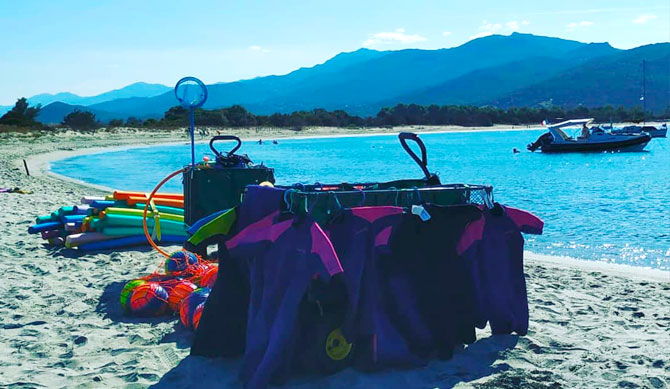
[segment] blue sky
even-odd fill
[[[615,47],[625,49],[651,43],[670,41],[670,4],[669,0],[607,1],[522,1],[518,0],[492,1],[337,1],[136,1],[69,1],[22,1],[0,0],[0,105],[10,105],[20,96],[67,91],[82,95],[93,95],[138,81],[154,82],[171,85],[184,75],[195,75],[207,83],[236,80],[271,74],[283,74],[300,67],[313,66],[343,51],[352,51],[362,47],[383,50],[410,48],[434,49],[457,46],[475,37],[517,31],[589,42],[609,42]]]

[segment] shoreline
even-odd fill
[[[646,267],[623,264],[613,263],[584,259],[562,256],[556,256],[524,251],[524,260],[562,268],[592,272],[597,272],[613,276],[622,276],[656,282],[670,282],[670,271]]]
[[[539,130],[535,128],[510,128],[505,125],[495,125],[491,127],[434,126],[401,126],[393,128],[372,128],[373,133],[349,133],[350,129],[342,128],[320,127],[306,128],[304,133],[297,134],[292,130],[279,129],[273,138],[290,140],[305,139],[326,139],[349,138],[376,136],[390,136],[395,135],[405,130],[420,130],[414,132],[419,135],[432,134],[513,131],[528,131]],[[109,152],[122,151],[155,146],[190,145],[188,137],[183,140],[177,140],[173,136],[180,133],[184,136],[185,128],[166,131],[174,139],[165,141],[153,142],[140,142],[115,146],[103,146],[70,150],[60,150],[36,155],[25,159],[29,166],[36,166],[37,175],[47,175],[65,181],[98,190],[113,191],[113,188],[91,183],[59,174],[51,171],[51,162],[80,156],[102,154]],[[253,138],[248,134],[239,138],[244,142],[255,142],[257,138]],[[134,132],[138,136],[152,134],[151,130],[141,131]],[[22,159],[14,161],[15,166],[23,168]],[[309,134],[309,130],[319,132],[334,132],[329,134]],[[208,144],[208,140],[201,139],[194,142],[197,144]],[[244,132],[251,129],[240,129]]]
[[[98,147],[80,149],[69,151],[62,151],[52,152],[56,155],[46,157],[46,163],[78,156],[98,154],[116,151],[120,151],[153,146],[166,146],[186,144],[190,144],[188,138],[182,141],[153,142],[132,144],[120,146]],[[393,128],[388,131],[383,131],[368,133],[351,133],[344,132],[340,133],[315,135],[311,134],[303,135],[286,133],[280,132],[274,135],[274,139],[296,140],[309,139],[331,139],[398,135],[403,130],[397,131]],[[455,133],[498,132],[531,131],[541,130],[541,128],[513,128],[492,126],[495,128],[487,127],[469,127],[447,126],[455,128],[443,129],[444,126],[434,126],[435,129],[424,130],[428,126],[421,126],[419,129],[424,131],[412,131],[419,135]],[[244,142],[255,142],[260,138],[253,138],[247,135],[239,139]],[[201,139],[194,142],[197,144],[208,144],[208,140]],[[36,162],[42,162],[42,155],[31,158]],[[414,129],[414,125],[413,126],[397,127],[403,129]],[[318,129],[330,129],[327,127]],[[343,129],[345,132],[350,130]]]
[[[530,261],[567,269],[580,269],[584,271],[595,271],[610,275],[621,275],[658,282],[670,282],[670,271],[647,267],[605,262],[564,256],[560,256],[524,251],[525,259]],[[31,164],[36,165],[37,176],[46,175],[63,181],[101,191],[111,192],[115,189],[100,185],[90,183],[53,172],[50,168],[51,162],[77,156],[99,154],[108,152],[128,150],[145,147],[184,144],[190,144],[186,141],[172,141],[157,143],[138,143],[116,146],[84,148],[73,150],[62,150],[39,154],[25,160]],[[395,133],[376,133],[372,134],[343,134],[323,135],[289,136],[279,139],[313,139],[359,137],[368,136],[390,136]],[[454,132],[477,132],[485,130],[444,130],[438,131],[417,132],[417,134],[438,134]],[[536,129],[509,129],[503,131],[527,131]],[[15,160],[16,166],[23,167],[21,160]],[[207,140],[199,140],[197,144],[207,144]],[[240,139],[244,141],[255,141],[251,138]],[[501,131],[497,129],[492,131]]]

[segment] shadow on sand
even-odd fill
[[[86,251],[82,251],[78,249],[63,247],[65,246],[55,246],[43,242],[42,247],[49,252],[50,255],[55,258],[60,257],[73,259],[77,259],[85,256],[89,256],[97,254],[112,254],[120,251],[118,249],[96,250]],[[152,247],[144,245],[132,246],[122,248],[124,252],[133,252],[144,253],[153,251]]]
[[[513,349],[519,340],[517,335],[496,335],[483,338],[463,349],[456,352],[451,360],[443,361],[432,360],[426,367],[404,370],[390,369],[374,373],[367,373],[349,368],[330,376],[295,376],[282,388],[302,387],[362,388],[427,387],[450,388],[459,383],[467,383],[509,369],[509,365],[502,363],[495,363],[505,351]],[[242,387],[237,378],[240,362],[239,358],[234,360],[217,358],[213,359],[189,356],[183,360],[174,368],[163,376],[152,388],[171,388],[176,387],[189,388],[214,386],[219,387]]]
[[[96,312],[101,313],[105,319],[109,319],[115,322],[130,323],[146,323],[155,324],[165,322],[174,321],[173,327],[174,331],[163,336],[160,343],[175,343],[177,347],[181,349],[190,348],[193,334],[191,330],[189,330],[182,326],[177,315],[173,316],[168,315],[164,315],[156,317],[134,317],[123,312],[119,300],[120,294],[126,282],[112,282],[105,287],[96,307]]]
[[[119,297],[126,282],[119,281],[117,282],[112,282],[105,287],[96,307],[96,312],[101,313],[105,319],[109,319],[116,322],[133,323],[155,323],[164,322],[170,320],[174,320],[170,316],[148,317],[149,318],[134,317],[124,313],[120,304]]]

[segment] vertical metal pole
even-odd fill
[[[194,140],[194,108],[190,106],[190,126],[191,146],[192,165],[192,169],[196,168],[195,167],[195,161]]]
[[[643,60],[642,63],[643,83],[643,125],[647,124],[646,123],[646,83],[645,64],[645,60]]]

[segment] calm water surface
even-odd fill
[[[429,169],[439,174],[443,183],[493,184],[496,201],[533,212],[545,221],[545,233],[541,237],[527,235],[527,250],[541,254],[556,255],[665,269],[670,270],[670,143],[668,139],[653,139],[647,147],[648,152],[632,153],[563,154],[556,155],[526,152],[525,145],[535,140],[543,131],[537,130],[525,131],[431,134],[420,135],[428,147]],[[395,135],[358,137],[280,140],[278,145],[251,142],[243,144],[241,151],[248,154],[256,163],[262,162],[273,167],[279,184],[326,182],[391,180],[422,177],[421,171],[401,148]],[[117,189],[150,191],[164,176],[190,162],[189,146],[183,145],[157,146],[74,157],[52,163],[52,170],[58,174]],[[212,154],[206,144],[198,144],[196,158]],[[176,178],[166,187],[172,191],[181,191],[181,181]],[[512,154],[513,147],[523,150],[518,154]]]

